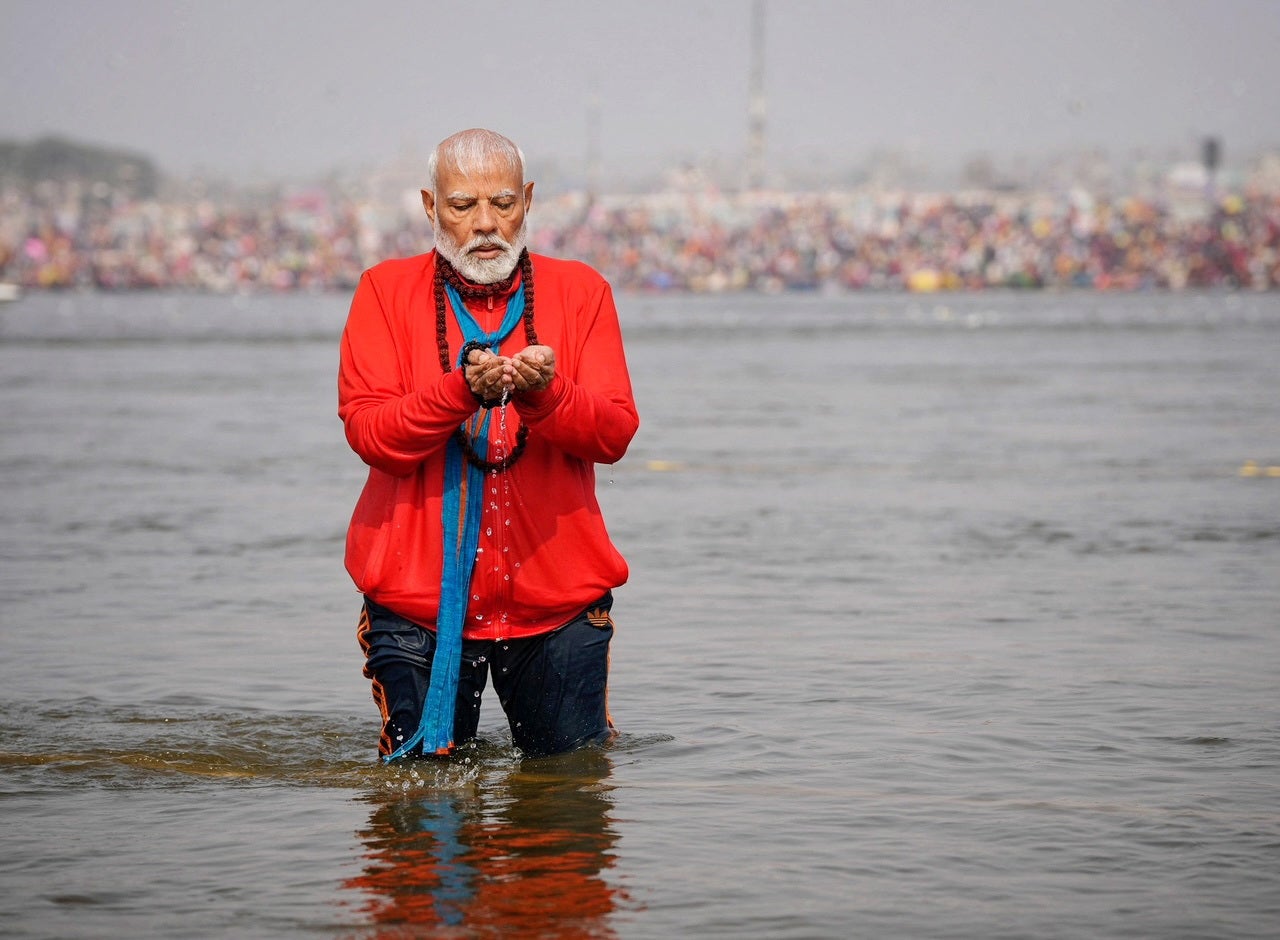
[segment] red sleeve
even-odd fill
[[[462,374],[457,370],[427,379],[427,388],[416,388],[411,371],[411,359],[395,310],[389,309],[371,272],[365,272],[356,290],[341,341],[338,386],[339,410],[350,447],[369,465],[399,478],[413,472],[421,461],[442,448],[456,428],[475,410],[475,402]]]
[[[580,346],[572,350],[556,349],[557,373],[548,389],[517,399],[515,406],[522,419],[550,443],[575,457],[597,463],[614,463],[624,455],[638,428],[639,420],[629,378],[618,317],[608,282],[601,280],[578,315],[583,319]]]

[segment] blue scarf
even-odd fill
[[[446,447],[442,517],[443,529],[443,569],[430,681],[418,731],[385,759],[386,763],[406,755],[421,741],[424,753],[448,754],[453,748],[453,731],[462,646],[462,635],[470,583],[478,545],[483,505],[483,471],[467,462],[459,444],[451,437]],[[521,320],[525,306],[524,291],[519,289],[510,297],[502,323],[494,332],[485,333],[468,310],[453,285],[444,284],[453,312],[463,335],[463,345],[479,341],[496,353],[500,344]],[[479,455],[487,458],[489,410],[481,410],[462,425]]]

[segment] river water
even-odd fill
[[[1254,938],[1278,933],[1280,893],[1280,295],[1045,294],[619,299],[643,426],[625,460],[599,470],[599,497],[633,580],[617,592],[611,709],[623,733],[612,749],[534,761],[513,752],[495,701],[486,701],[480,743],[450,763],[384,768],[373,760],[377,719],[353,639],[359,600],[340,566],[345,523],[364,475],[335,418],[336,347],[346,296],[35,295],[0,308],[0,551],[0,933],[10,937],[569,937]]]

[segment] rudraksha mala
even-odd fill
[[[445,374],[454,370],[447,339],[447,301],[445,287],[446,282],[466,300],[484,300],[503,296],[510,291],[516,272],[501,281],[486,285],[475,285],[464,280],[447,260],[437,252],[433,289],[436,309],[436,334],[440,365]],[[454,431],[454,440],[458,442],[468,463],[484,472],[503,471],[514,465],[524,452],[528,436],[528,426],[522,422],[517,432],[515,444],[510,454],[497,461],[490,461],[480,456],[466,432],[460,427]],[[534,296],[532,264],[527,249],[521,253],[518,263],[525,303],[522,319],[528,345],[538,345],[534,324]],[[481,402],[481,407],[494,407],[488,402]]]

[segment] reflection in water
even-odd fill
[[[358,834],[366,849],[362,874],[345,883],[368,897],[361,907],[372,926],[372,936],[404,936],[404,928],[431,927],[448,934],[453,927],[465,936],[613,937],[608,918],[624,897],[603,875],[613,862],[612,847],[618,839],[610,824],[609,758],[602,750],[586,749],[566,755],[522,762],[516,769],[484,770],[464,786],[418,788],[412,793],[377,794],[369,798],[374,805],[367,827]],[[429,781],[433,764],[419,764]]]

